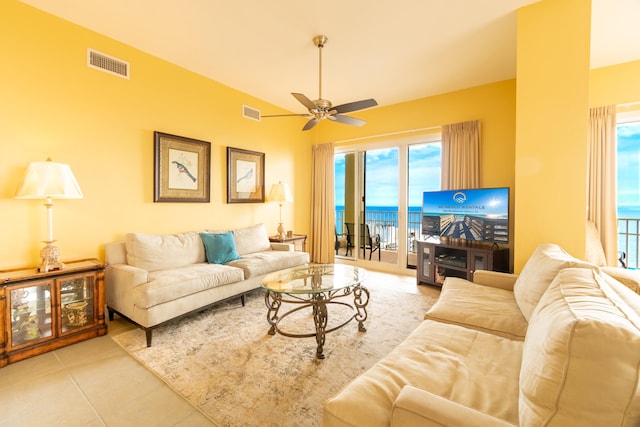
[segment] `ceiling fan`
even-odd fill
[[[340,123],[351,125],[360,126],[365,125],[365,121],[355,118],[343,115],[345,113],[356,111],[376,106],[378,105],[375,99],[367,99],[339,105],[334,107],[330,101],[322,98],[322,49],[328,40],[327,36],[321,35],[313,37],[313,42],[319,50],[319,95],[318,99],[312,101],[306,95],[299,93],[291,93],[295,98],[308,109],[308,113],[300,114],[266,115],[261,117],[274,117],[297,116],[312,117],[301,130],[306,131],[312,129],[316,124],[322,120],[327,119]]]

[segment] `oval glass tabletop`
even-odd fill
[[[363,281],[366,273],[364,269],[356,266],[339,264],[313,264],[306,267],[296,267],[271,273],[265,276],[262,281],[262,287],[270,291],[274,292],[294,294],[307,294],[324,292],[343,289],[357,285]]]

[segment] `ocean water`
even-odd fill
[[[640,218],[640,205],[619,205],[617,211],[619,218]],[[396,206],[370,206],[366,209],[373,211],[383,211],[398,212],[398,207]],[[421,212],[421,206],[410,206],[408,209],[409,212]],[[344,206],[336,206],[336,210],[340,211],[344,211]]]
[[[640,244],[640,205],[619,205],[617,211],[617,215],[619,219],[638,219],[638,221],[619,221],[618,239],[619,251],[624,251],[626,254],[626,262],[628,267],[637,269],[640,268],[640,254],[638,251]],[[367,220],[373,220],[384,223],[387,229],[384,233],[384,238],[390,241],[395,241],[395,229],[397,229],[397,224],[398,206],[367,206]],[[409,228],[415,231],[417,236],[420,232],[420,224],[421,206],[412,206],[408,208],[409,216]],[[344,206],[336,206],[336,220],[343,218]]]
[[[617,210],[618,218],[640,218],[640,205],[620,205]]]

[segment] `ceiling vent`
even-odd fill
[[[251,107],[244,105],[242,107],[242,113],[243,117],[257,121],[261,121],[260,111]]]
[[[130,67],[129,63],[97,51],[88,48],[87,59],[87,63],[89,67],[93,68],[115,75],[128,79],[130,76]]]

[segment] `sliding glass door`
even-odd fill
[[[373,262],[399,269],[415,268],[415,241],[421,238],[420,218],[422,191],[440,188],[440,145],[438,136],[425,141],[388,144],[384,146],[365,146],[353,147],[349,150],[338,150],[335,155],[336,244],[336,255],[368,263]]]
[[[441,146],[440,142],[423,143],[412,144],[408,146],[408,202],[407,236],[408,240],[407,261],[407,267],[416,268],[416,241],[424,238],[421,231],[422,195],[424,191],[440,190],[441,176]]]

